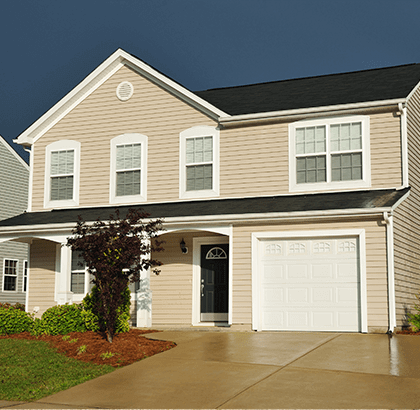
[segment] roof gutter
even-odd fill
[[[321,114],[326,116],[341,115],[351,115],[363,113],[389,112],[396,111],[400,111],[399,104],[405,103],[405,98],[397,99],[358,103],[344,104],[318,107],[268,112],[251,114],[236,115],[219,119],[219,123],[225,128],[230,127],[250,125],[257,125],[269,122],[288,121],[294,121],[299,119],[315,117]]]
[[[164,225],[173,227],[179,225],[185,226],[210,225],[218,224],[219,225],[245,221],[248,222],[276,222],[312,220],[330,218],[349,218],[372,217],[382,217],[385,212],[391,212],[392,207],[383,207],[379,208],[359,209],[332,210],[320,211],[277,212],[257,214],[241,214],[197,216],[173,217],[162,218]],[[70,234],[71,230],[75,228],[75,222],[68,222],[66,223],[40,224],[0,227],[0,239],[6,238],[29,237],[32,233],[35,237],[53,233],[58,234]]]

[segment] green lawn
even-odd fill
[[[53,394],[115,370],[112,366],[105,365],[99,366],[78,361],[59,354],[45,342],[14,339],[0,339],[0,400],[31,401]]]

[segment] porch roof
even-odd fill
[[[176,218],[189,217],[257,214],[303,212],[338,210],[348,210],[386,208],[390,208],[405,196],[410,188],[404,189],[392,189],[309,194],[243,198],[185,201],[161,203],[131,205],[112,207],[108,206],[100,207],[64,209],[55,209],[48,211],[24,213],[14,217],[0,221],[0,227],[23,226],[40,226],[54,224],[77,222],[79,214],[85,221],[106,220],[118,209],[122,217],[131,208],[140,208],[149,214],[151,218]]]

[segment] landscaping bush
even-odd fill
[[[7,303],[0,303],[0,308],[11,308],[18,309],[22,311],[25,311],[25,305],[21,304],[22,303],[17,303],[13,305],[9,303],[5,302]]]
[[[19,306],[7,304],[3,304],[0,307],[0,335],[6,335],[19,333],[27,331],[31,331],[34,322],[32,316],[28,313],[21,309],[21,307]]]
[[[414,309],[419,313],[413,314],[408,314],[408,320],[412,327],[413,331],[417,332],[420,331],[420,295],[416,295],[416,297],[419,302],[419,303],[414,305]]]
[[[77,304],[73,304],[59,305],[50,308],[44,312],[41,319],[35,319],[32,330],[32,334],[36,335],[47,334],[51,335],[66,334],[72,332],[84,332],[87,330],[82,315],[82,306]]]
[[[100,303],[99,294],[99,289],[95,286],[92,287],[91,293],[86,295],[82,303],[83,308],[82,315],[87,330],[104,332],[106,329],[106,322],[98,315],[96,306]],[[129,331],[130,308],[131,300],[131,293],[128,287],[123,292],[123,301],[121,306],[117,310],[116,333],[123,333]]]

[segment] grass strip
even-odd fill
[[[98,365],[81,362],[59,354],[44,341],[40,341],[13,339],[0,339],[0,400],[33,401],[69,388],[113,371],[113,367],[106,365]]]

